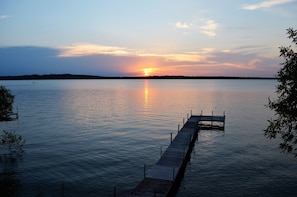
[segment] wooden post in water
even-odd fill
[[[175,167],[173,167],[173,182],[175,179]]]
[[[144,179],[146,176],[146,164],[144,164]]]
[[[211,125],[211,130],[213,126],[213,110],[212,112]]]
[[[185,123],[185,119],[183,117],[183,126]]]
[[[172,132],[170,133],[171,139],[170,143],[172,144]]]
[[[223,129],[225,132],[225,111],[223,111],[224,120],[223,123]]]
[[[178,124],[178,133],[180,130],[180,124]]]
[[[64,197],[65,195],[65,187],[64,182],[63,180],[61,187],[61,197]]]

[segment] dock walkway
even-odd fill
[[[151,196],[158,197],[173,196],[177,191],[180,182],[183,176],[185,168],[190,158],[191,152],[197,138],[199,130],[202,128],[204,128],[202,122],[211,122],[207,126],[208,129],[219,129],[224,130],[225,124],[225,116],[198,116],[192,115],[183,126],[161,157],[157,162],[147,173],[144,178],[136,187],[133,191],[131,196],[136,197],[147,197]],[[214,122],[221,123],[221,125],[213,124]]]

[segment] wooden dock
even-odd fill
[[[134,189],[131,196],[136,197],[157,197],[174,196],[178,189],[180,182],[182,178],[187,164],[190,158],[191,153],[198,135],[199,130],[206,129],[215,129],[224,130],[225,126],[225,116],[201,116],[203,115],[197,116],[191,115],[181,128],[178,133],[161,157],[153,167],[146,172],[148,173],[144,173],[144,178]]]

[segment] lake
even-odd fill
[[[297,194],[297,161],[292,155],[282,154],[278,148],[279,141],[266,139],[263,132],[274,113],[264,106],[268,101],[268,97],[275,98],[276,80],[242,80],[154,79],[147,80],[142,79],[109,79],[105,80],[48,80],[0,81],[0,84],[10,89],[15,96],[14,108],[18,110],[19,120],[0,123],[0,129],[15,131],[26,140],[24,157],[7,175],[2,172],[2,179],[8,179],[14,186],[15,194],[19,196],[61,196],[61,192],[68,196],[113,196],[115,187],[117,196],[129,196],[132,190],[143,179],[143,166],[152,167],[160,157],[160,148],[170,144],[170,133],[176,134],[178,126],[189,113],[209,115],[213,112],[216,116],[226,114],[225,132],[219,131],[201,131],[187,167],[177,196],[293,196]]]

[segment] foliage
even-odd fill
[[[2,135],[0,137],[0,165],[1,169],[0,174],[0,196],[19,196],[20,181],[19,176],[16,170],[15,169],[18,165],[18,161],[21,160],[24,153],[23,146],[25,142],[25,140],[23,140],[22,136],[15,134],[15,132],[3,131]]]
[[[0,86],[0,121],[7,120],[11,119],[9,117],[12,112],[13,109],[14,95],[11,94],[10,90],[5,88],[4,86]]]
[[[21,135],[18,135],[13,132],[7,131],[3,131],[3,132],[0,138],[0,163],[15,163],[18,159],[22,157],[23,153],[24,153],[23,146],[25,142]]]
[[[276,88],[277,99],[273,101],[269,99],[268,107],[275,112],[275,117],[270,120],[268,120],[269,124],[265,131],[265,135],[270,138],[275,138],[278,136],[280,136],[282,140],[280,144],[282,151],[294,154],[297,159],[297,93],[297,53],[293,50],[291,45],[288,47],[280,47],[280,56],[284,58],[285,61],[280,64],[284,66],[278,71],[277,77],[279,83]],[[292,41],[296,48],[297,46],[297,31],[292,28],[287,29],[288,38],[293,40]]]

